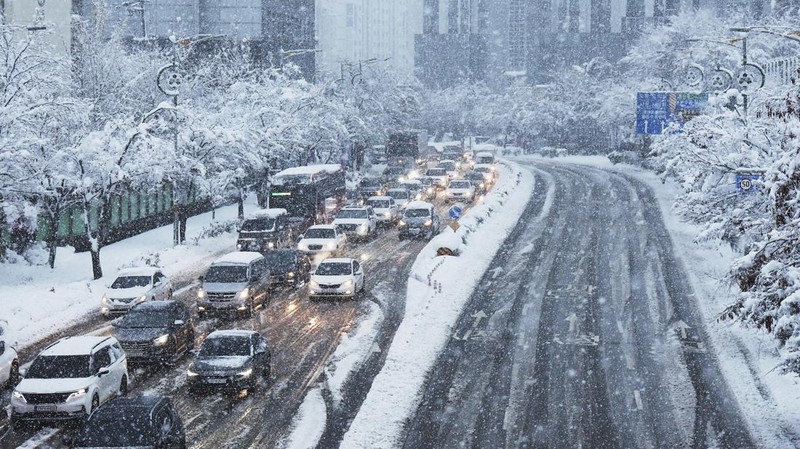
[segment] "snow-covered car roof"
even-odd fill
[[[494,154],[490,152],[486,151],[481,151],[477,153],[474,155],[477,157],[494,157]]]
[[[368,198],[367,201],[386,201],[394,199],[388,196],[372,196]]]
[[[351,263],[355,260],[351,258],[327,258],[320,263],[320,265],[328,263]]]
[[[106,336],[75,336],[73,337],[67,337],[60,340],[42,351],[42,355],[52,356],[69,355],[89,355],[94,347],[110,338]]]
[[[118,272],[117,277],[132,276],[153,276],[157,271],[161,271],[159,267],[144,266],[142,267],[132,267],[123,269]]]
[[[217,330],[210,333],[205,339],[213,338],[228,337],[232,336],[241,337],[249,336],[258,333],[250,330],[228,329],[229,330]]]
[[[242,251],[240,252],[232,252],[222,256],[214,261],[212,265],[223,264],[239,264],[246,265],[255,260],[263,257],[259,252],[253,252]]]
[[[391,188],[393,189],[389,189],[388,192],[408,192],[408,189],[404,188]]]
[[[428,202],[422,201],[412,201],[406,205],[406,210],[413,209],[433,209],[434,205]]]
[[[349,205],[344,207],[340,210],[365,210],[369,207],[365,205]]]
[[[418,186],[422,184],[422,182],[421,181],[417,179],[412,179],[414,180],[407,180],[402,182],[401,185],[409,185]]]
[[[337,227],[334,225],[330,225],[325,224],[321,225],[314,225],[309,227],[308,229],[334,229]]]
[[[342,169],[340,164],[321,164],[319,165],[299,166],[286,169],[274,175],[274,177],[307,175],[314,175],[323,172],[330,173],[334,173]]]
[[[288,215],[287,210],[283,208],[271,208],[269,209],[259,209],[251,214],[246,218],[276,218],[282,215]]]

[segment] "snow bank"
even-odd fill
[[[309,449],[316,446],[325,429],[326,406],[320,387],[309,391],[296,416],[292,426],[293,430],[283,446],[286,449]]]
[[[460,257],[436,256],[438,247],[434,239],[420,253],[413,266],[408,281],[405,319],[398,329],[382,370],[376,378],[359,412],[342,442],[342,448],[388,448],[399,447],[404,422],[412,415],[420,400],[425,379],[450,337],[457,321],[473,290],[501,245],[518,221],[533,191],[533,176],[516,165],[504,162],[499,166],[500,178],[496,186],[481,203],[472,208],[460,221],[461,227],[455,234],[463,241]]]
[[[121,269],[136,265],[153,265],[162,267],[166,274],[174,278],[207,265],[215,255],[235,248],[236,235],[231,232],[225,232],[211,238],[203,239],[199,245],[188,244],[173,247],[172,225],[167,225],[104,247],[101,251],[101,259],[104,276],[98,280],[92,280],[90,256],[88,252],[76,253],[72,247],[59,247],[54,270],[42,265],[0,264],[0,320],[8,323],[9,340],[19,347],[24,347],[99,312],[101,297]],[[236,219],[238,206],[232,205],[217,210],[213,219],[211,211],[188,219],[187,226],[187,243],[196,240],[210,224]]]

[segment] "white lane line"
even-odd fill
[[[530,309],[531,305],[530,303],[526,303],[523,307],[522,311],[522,315],[526,316],[528,313]]]
[[[634,390],[634,397],[636,405],[636,410],[643,410],[643,403],[641,397],[640,390]]]

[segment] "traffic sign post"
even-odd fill
[[[671,122],[676,122],[681,126],[695,116],[699,115],[705,107],[708,101],[708,95],[704,93],[674,92],[638,92],[636,106],[636,134],[661,134]]]
[[[746,194],[756,193],[761,191],[759,184],[763,179],[763,170],[737,170],[736,175],[736,188],[739,193]]]
[[[455,204],[449,209],[448,213],[450,217],[454,220],[457,220],[462,216],[464,207],[460,204]]]

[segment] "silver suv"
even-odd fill
[[[14,389],[11,400],[11,425],[16,425],[23,421],[54,421],[86,418],[101,404],[119,395],[128,394],[128,379],[127,358],[118,341],[113,337],[79,336],[64,338],[49,346],[36,357],[27,371],[22,381]]]

